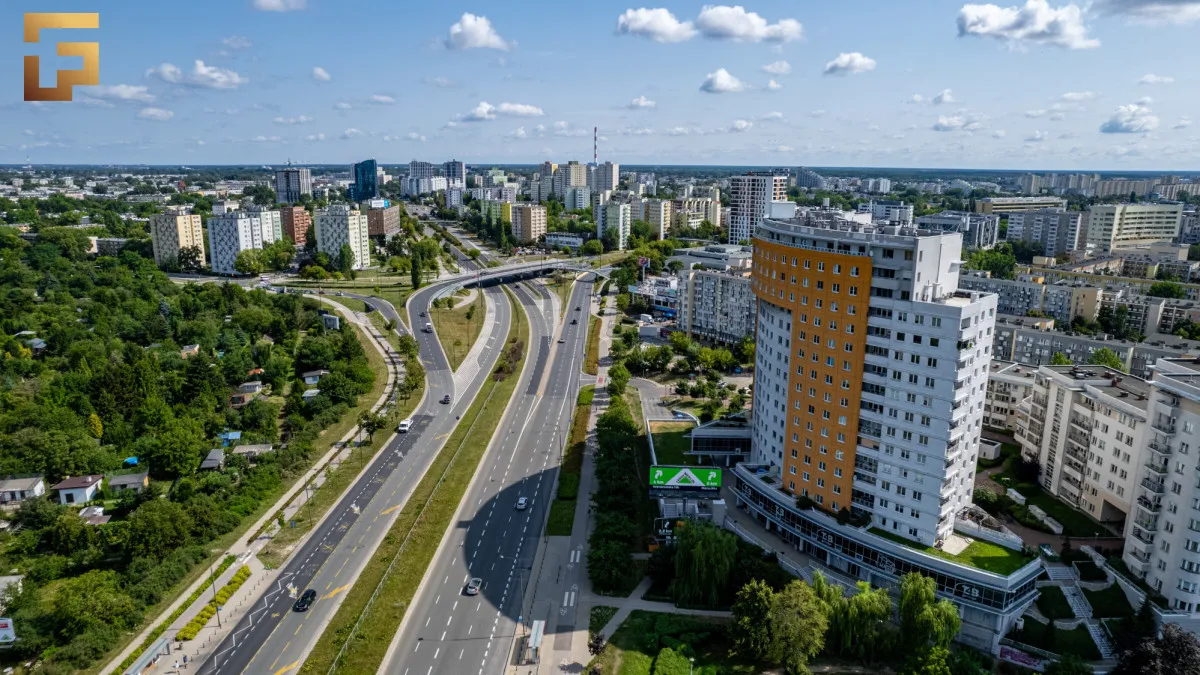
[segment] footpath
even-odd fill
[[[172,643],[170,655],[160,658],[160,663],[151,663],[133,673],[156,673],[179,672],[173,667],[176,662],[183,666],[202,663],[254,603],[255,599],[273,585],[280,585],[279,569],[268,569],[257,555],[279,529],[276,516],[282,509],[285,521],[290,520],[324,482],[327,471],[350,459],[361,441],[359,428],[355,426],[288,489],[214,564],[214,568],[228,555],[236,556],[236,561],[217,578],[214,584],[176,618],[162,635],[171,638],[204,608],[219,589],[225,586],[241,566],[248,566],[251,575],[192,641]],[[319,300],[332,306],[339,314],[360,327],[370,342],[389,364],[386,388],[372,409],[377,410],[385,406],[403,370],[396,355],[365,314],[353,311],[329,298],[318,296]],[[158,625],[182,606],[210,577],[205,575],[195,581],[155,618],[147,623],[143,631],[103,668],[103,672],[118,675],[127,671],[118,669],[126,658],[142,645]],[[262,535],[250,540],[254,533],[262,531]],[[303,544],[304,537],[294,545]],[[318,522],[310,532],[317,530]]]

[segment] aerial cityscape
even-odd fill
[[[202,8],[129,2],[99,8],[72,0],[52,9],[21,2],[8,13],[26,39],[10,41],[0,152],[0,486],[0,665],[6,674],[736,675],[1200,674],[1200,357],[1200,140],[1190,128],[1199,81],[1180,65],[1200,20],[1195,0],[1027,0],[1011,5],[934,2],[811,6],[767,0],[758,5],[420,7],[318,0],[224,0]]]

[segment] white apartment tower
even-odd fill
[[[343,245],[349,245],[355,257],[354,269],[365,269],[370,262],[369,228],[367,215],[351,209],[349,205],[341,204],[334,204],[325,209],[317,211],[315,223],[318,251],[325,253],[336,261]]]
[[[282,218],[281,212],[265,206],[254,205],[246,208],[246,213],[252,217],[256,217],[261,221],[262,235],[264,243],[271,243],[279,240],[284,237]]]
[[[1183,211],[1183,204],[1112,204],[1089,206],[1087,232],[1087,243],[1101,253],[1110,253],[1113,249],[1128,248],[1155,243],[1170,242],[1179,236]]]
[[[191,214],[190,207],[178,206],[167,207],[167,213],[151,215],[150,226],[154,259],[157,266],[175,263],[178,259],[180,250],[184,248],[197,248],[199,252],[199,260],[202,265],[205,260],[205,245],[202,228],[202,220],[200,214]]]
[[[751,464],[772,467],[786,491],[809,498],[826,511],[837,512],[844,508],[870,518],[875,527],[929,546],[946,539],[954,528],[956,514],[970,504],[983,417],[997,302],[996,295],[957,291],[963,235],[903,228],[863,225],[844,220],[813,226],[798,220],[766,219],[755,228],[753,286],[757,302],[756,362]]]
[[[619,181],[619,165],[612,162],[604,162],[606,163],[596,165],[590,173],[591,183],[589,186],[594,191],[611,191],[617,188]]]
[[[258,214],[232,212],[227,214],[213,217],[208,220],[208,232],[209,248],[212,256],[211,267],[214,273],[231,275],[237,272],[235,265],[238,254],[245,250],[256,249],[261,250],[265,244],[274,241],[274,231],[269,218],[265,221]]]
[[[786,199],[787,176],[780,175],[752,173],[740,176],[735,176],[730,179],[730,198],[731,208],[728,226],[729,244],[736,244],[742,241],[748,241],[754,236],[755,228],[770,214],[771,202]]]
[[[607,202],[597,205],[594,200],[593,212],[598,214],[597,221],[597,236],[603,238],[605,232],[611,230],[616,233],[617,249],[624,250],[628,247],[628,243],[632,222],[632,214],[631,205],[627,203]],[[596,193],[601,195],[605,193]]]
[[[1042,209],[1033,211],[1015,212],[1008,214],[1008,225],[1006,240],[1010,242],[1020,241],[1041,245],[1043,255],[1051,257],[1085,248],[1086,242],[1086,233],[1084,229],[1084,213],[1057,209]]]

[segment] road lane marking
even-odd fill
[[[387,515],[394,512],[403,506],[399,504],[390,507],[380,512],[380,515]],[[393,493],[394,495],[394,490]]]
[[[299,666],[300,662],[299,660],[294,662],[275,671],[273,675],[281,675],[295,669]]]
[[[333,597],[340,593],[340,592],[348,590],[352,584],[347,584],[336,588],[321,597],[321,599],[328,599]]]

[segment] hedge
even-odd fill
[[[176,640],[185,641],[194,639],[199,632],[216,613],[218,607],[227,603],[229,599],[249,577],[251,573],[248,567],[242,566],[225,586],[218,591],[213,599],[208,602],[176,635]]]

